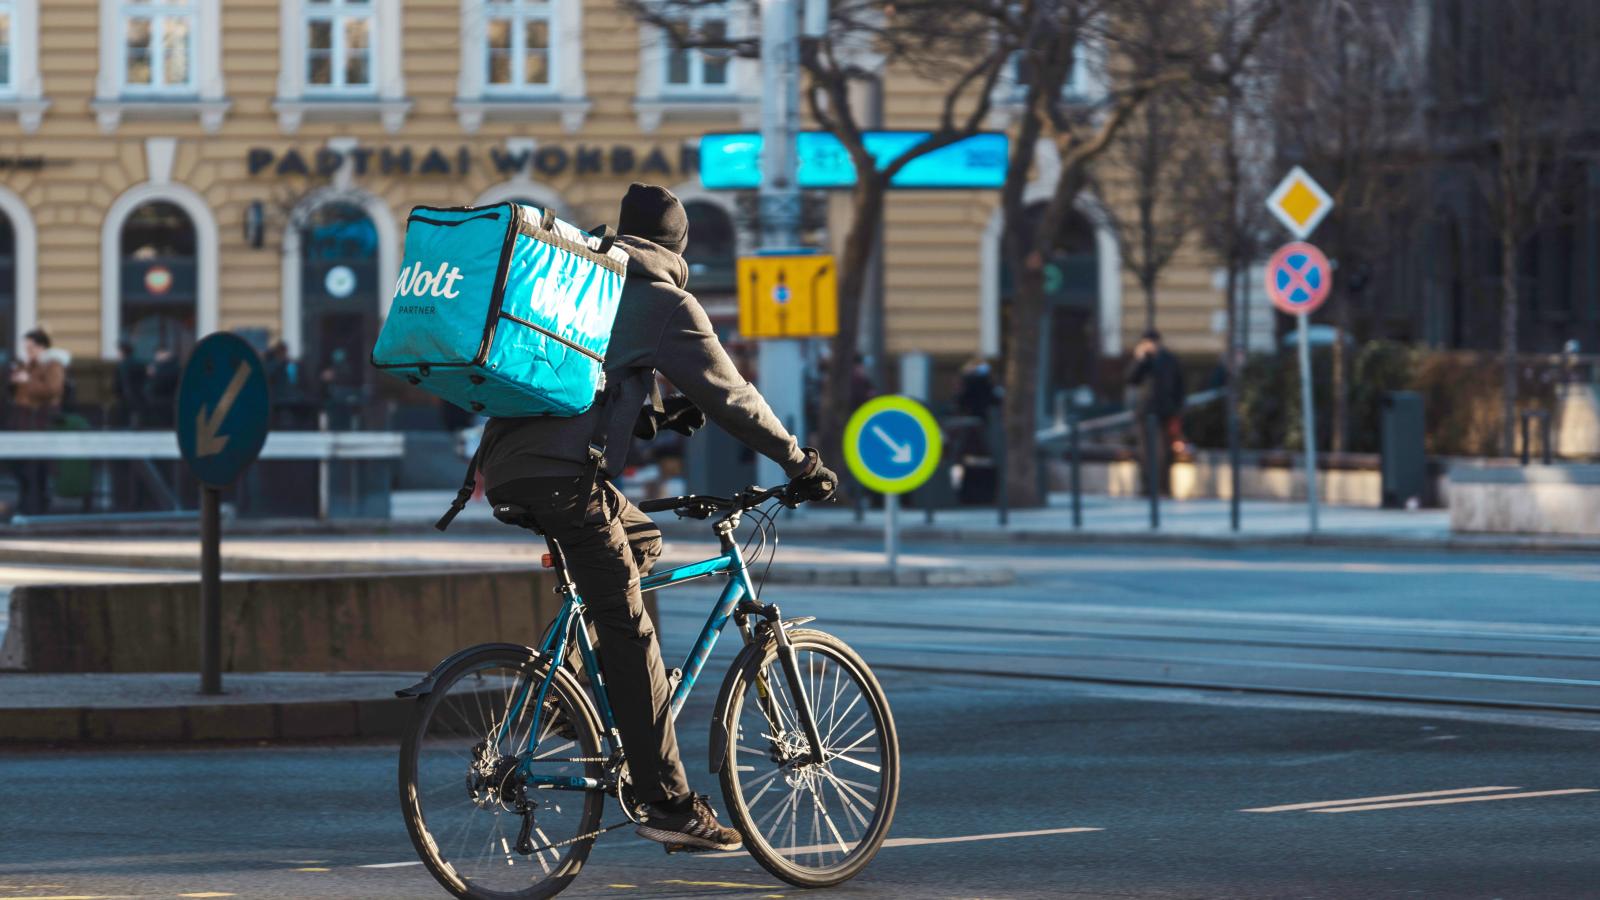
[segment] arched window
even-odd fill
[[[169,350],[181,358],[195,341],[198,292],[196,229],[192,220],[182,208],[167,201],[151,201],[138,206],[123,221],[120,237],[120,330],[123,337],[133,343],[136,358],[151,359],[158,350]]]
[[[323,204],[310,211],[301,227],[301,317],[300,356],[305,370],[323,383],[357,387],[366,381],[367,357],[378,331],[380,291],[385,287],[379,284],[378,230],[361,206],[348,202],[336,201]]]
[[[737,241],[732,219],[724,209],[716,204],[700,200],[690,200],[684,204],[689,223],[688,243],[684,255],[690,269],[690,289],[698,295],[735,292]]]
[[[16,341],[15,328],[17,283],[16,272],[17,268],[15,232],[11,221],[4,213],[0,213],[0,364],[10,362]]]

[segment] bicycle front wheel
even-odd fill
[[[572,881],[587,859],[600,819],[605,795],[597,791],[558,790],[528,782],[524,775],[597,779],[603,778],[601,739],[591,703],[565,672],[558,669],[547,693],[536,736],[531,733],[539,686],[548,671],[542,660],[525,650],[497,647],[474,653],[440,675],[431,693],[419,700],[414,722],[402,745],[398,780],[403,813],[417,853],[434,877],[455,896],[472,900],[533,900],[555,896]]]
[[[809,700],[822,744],[823,762],[815,763],[774,641],[769,641],[760,664],[729,674],[736,679],[727,714],[729,749],[721,771],[721,787],[730,814],[752,856],[774,876],[802,888],[837,885],[859,873],[872,860],[886,839],[898,797],[899,751],[894,722],[884,693],[864,661],[842,641],[821,631],[796,629],[789,631],[804,692]]]

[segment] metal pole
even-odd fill
[[[1150,529],[1155,530],[1160,528],[1159,503],[1160,474],[1157,469],[1160,452],[1157,441],[1161,439],[1158,417],[1152,413],[1144,416],[1146,489],[1149,499],[1149,509]]]
[[[799,120],[799,15],[795,0],[761,0],[761,93],[762,177],[759,193],[761,244],[764,251],[793,250],[799,247],[801,200],[797,182],[796,138]],[[763,394],[780,420],[797,434],[804,434],[804,358],[800,340],[786,337],[759,342],[759,378]],[[763,483],[775,483],[784,480],[780,466],[764,458],[758,458],[758,479]],[[853,359],[834,359],[834,366],[853,366]]]
[[[1525,411],[1521,416],[1521,441],[1520,464],[1523,466],[1528,466],[1530,462],[1531,451],[1530,444],[1530,426],[1529,424],[1530,414]]]
[[[1227,424],[1229,447],[1230,487],[1230,529],[1237,533],[1241,527],[1241,467],[1240,426],[1238,414],[1237,372],[1230,379],[1227,398],[1228,408]]]
[[[1008,483],[1008,448],[1005,439],[1004,426],[1000,417],[995,416],[990,419],[990,438],[991,458],[995,467],[996,487],[996,499],[999,525],[1006,528],[1009,518]]]
[[[220,490],[206,485],[201,491],[201,515],[200,526],[201,546],[200,597],[200,627],[201,639],[200,656],[201,694],[222,695],[220,648]]]
[[[1307,317],[1303,314],[1297,317],[1298,342],[1305,455],[1305,466],[1310,532],[1318,531],[1318,515],[1319,497],[1317,473],[1315,414],[1313,402],[1311,360],[1310,356]]]
[[[1067,416],[1069,443],[1072,520],[1074,529],[1082,529],[1081,460],[1079,426],[1076,412],[1069,412]]]
[[[1552,424],[1550,415],[1548,411],[1543,411],[1541,417],[1542,453],[1542,463],[1547,466],[1553,464],[1552,430]]]
[[[885,552],[887,565],[892,578],[896,570],[898,558],[898,522],[899,496],[895,494],[887,494],[884,501],[885,515]]]

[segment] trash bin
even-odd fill
[[[1425,422],[1423,400],[1419,393],[1408,391],[1385,392],[1381,405],[1381,494],[1383,508],[1406,508],[1410,502],[1421,504],[1427,493],[1427,466],[1425,446]]]

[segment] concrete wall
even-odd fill
[[[1174,463],[1170,476],[1174,499],[1223,498],[1231,496],[1231,474],[1225,454],[1203,454],[1194,461]],[[1376,507],[1381,505],[1381,474],[1375,469],[1319,470],[1319,494],[1324,502],[1342,505]],[[1249,499],[1304,500],[1306,495],[1304,471],[1298,467],[1246,465],[1241,468],[1242,496]],[[1138,466],[1131,460],[1087,461],[1081,465],[1082,487],[1085,493],[1123,497],[1138,496],[1141,490]],[[1051,490],[1062,491],[1070,489],[1070,471],[1065,461],[1051,460]]]
[[[1524,467],[1506,463],[1501,464],[1457,465],[1450,470],[1450,506],[1452,531],[1461,532],[1600,536],[1600,465],[1532,465]]]
[[[425,670],[458,648],[486,641],[537,643],[558,602],[549,573],[523,570],[465,574],[447,573],[227,581],[223,586],[222,647],[225,672],[272,671]],[[12,591],[10,624],[0,656],[0,668],[45,672],[182,672],[198,668],[198,584],[193,582],[167,584],[26,586]]]

